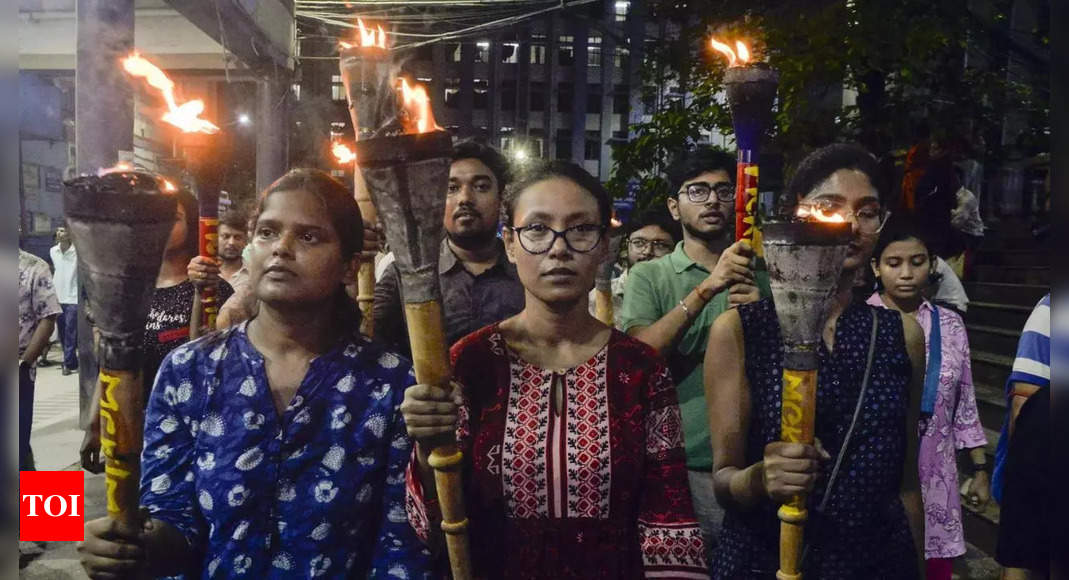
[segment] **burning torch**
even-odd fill
[[[144,395],[142,369],[142,348],[145,326],[166,243],[174,223],[176,200],[168,193],[175,187],[154,175],[125,169],[112,172],[75,178],[65,184],[64,208],[84,281],[87,315],[99,332],[98,350],[100,395],[101,449],[105,457],[107,508],[109,516],[117,522],[123,534],[134,535],[141,532],[139,509],[140,454],[142,446]]]
[[[136,52],[123,60],[122,64],[125,71],[132,76],[144,78],[148,84],[159,91],[167,109],[160,119],[178,128],[184,134],[214,134],[219,132],[219,126],[199,117],[205,108],[203,100],[195,99],[179,104],[175,95],[175,83],[160,69]],[[215,260],[218,254],[218,222],[219,191],[216,178],[218,171],[199,171],[197,176],[202,178],[197,191],[199,206],[199,255]],[[214,330],[219,308],[216,283],[198,289],[194,296],[189,329],[191,340],[198,337],[202,328]],[[201,165],[209,157],[202,154]]]
[[[757,220],[758,182],[759,170],[758,163],[760,142],[772,120],[772,107],[777,91],[779,74],[766,63],[756,62],[752,64],[749,49],[740,41],[736,41],[736,50],[714,38],[711,42],[713,48],[728,57],[729,64],[724,76],[728,101],[732,114],[737,150],[735,227],[736,241],[745,239],[750,242],[759,258],[762,252],[761,234]]]
[[[829,219],[819,213],[790,221],[766,223],[763,233],[764,257],[767,265],[776,313],[784,346],[782,385],[781,437],[783,441],[813,444],[814,440],[818,359],[824,323],[836,289],[851,236],[851,225],[843,220]],[[799,494],[779,508],[778,516],[781,521],[779,580],[799,580],[804,526],[807,517],[806,494]]]
[[[392,62],[386,46],[386,34],[380,25],[374,28],[365,27],[362,20],[358,18],[358,37],[353,43],[339,42],[340,56],[339,63],[343,84],[346,90],[351,119],[357,141],[373,137],[380,120],[397,118],[398,110],[394,90],[390,84],[392,67]],[[362,315],[362,333],[368,336],[373,335],[374,264],[366,261],[360,264],[357,281],[357,299]],[[366,231],[377,226],[378,215],[368,191],[361,171],[354,171],[354,195],[360,209]],[[340,163],[347,164],[357,161],[355,154],[345,144],[335,143],[332,147],[332,152]]]
[[[358,20],[360,47],[343,43],[340,65],[357,139],[354,152],[361,171],[355,172],[355,192],[365,223],[382,222],[386,239],[395,256],[405,303],[405,315],[416,378],[420,383],[448,387],[451,372],[444,329],[438,273],[438,259],[444,232],[443,218],[452,148],[452,137],[435,124],[429,96],[424,88],[401,78],[394,85],[382,27],[371,30]],[[463,456],[454,443],[433,448],[429,460],[434,472],[453,579],[468,580],[472,574],[461,478]],[[370,272],[358,279],[359,293],[373,293],[374,279]]]

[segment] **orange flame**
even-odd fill
[[[334,142],[332,145],[332,153],[339,164],[348,164],[353,163],[356,159],[356,154],[350,147],[343,143],[339,142]]]
[[[720,42],[715,38],[711,38],[711,44],[712,48],[726,56],[728,58],[728,67],[743,66],[749,63],[751,59],[751,55],[747,46],[741,41],[736,41],[734,50],[730,45]]]
[[[799,206],[796,215],[800,218],[811,218],[815,221],[829,223],[843,223],[846,221],[844,216],[839,213],[826,213],[823,209],[816,207]]]
[[[97,176],[99,177],[107,174],[125,172],[134,170],[134,167],[128,162],[123,161],[118,163],[114,166],[109,168],[103,168],[97,171]]]
[[[123,59],[122,64],[125,71],[132,76],[145,78],[149,85],[160,91],[166,103],[168,110],[160,119],[177,127],[184,132],[196,132],[212,134],[219,132],[219,127],[212,123],[199,117],[204,110],[204,102],[198,98],[181,104],[177,103],[174,93],[175,85],[173,81],[167,77],[165,73],[155,65],[135,52],[130,56]]]
[[[425,88],[421,85],[409,85],[407,79],[401,77],[399,81],[399,88],[402,100],[403,124],[406,133],[424,133],[442,129],[436,123],[434,119],[429,96]]]
[[[373,29],[367,27],[359,17],[357,21],[358,29],[359,44],[342,41],[338,44],[345,49],[350,49],[355,46],[366,47],[372,47],[386,49],[386,35],[384,30],[380,24]]]

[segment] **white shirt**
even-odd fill
[[[61,251],[59,243],[50,249],[50,254],[54,267],[53,284],[60,304],[77,304],[78,300],[77,269],[77,257],[75,248],[72,243],[65,252]]]
[[[936,264],[935,271],[943,276],[937,285],[931,298],[932,302],[939,302],[952,305],[962,312],[966,312],[969,300],[963,285],[956,275],[954,271],[942,258],[936,257]]]

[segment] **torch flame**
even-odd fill
[[[219,132],[219,127],[208,121],[199,117],[204,110],[204,102],[198,98],[181,104],[177,103],[174,93],[175,85],[173,81],[167,77],[165,73],[155,65],[135,52],[130,56],[123,59],[122,64],[125,71],[132,76],[145,78],[149,85],[160,91],[166,103],[168,111],[161,117],[162,120],[175,126],[184,132],[196,132],[212,134]]]
[[[407,79],[401,77],[399,84],[402,101],[402,109],[405,119],[403,123],[406,133],[424,133],[442,129],[436,123],[434,119],[429,96],[425,88],[421,85],[409,85]]]
[[[842,223],[846,221],[843,215],[835,212],[829,213],[825,212],[822,208],[805,206],[799,206],[795,216],[802,218],[810,218],[814,221],[829,223]]]
[[[332,152],[339,164],[349,164],[354,162],[356,158],[356,154],[352,150],[352,149],[345,144],[340,142],[334,142],[332,146]]]
[[[728,60],[728,67],[742,66],[748,64],[751,59],[751,55],[747,46],[741,40],[735,43],[736,48],[732,49],[730,45],[720,42],[715,38],[711,38],[711,44],[712,48],[723,54]]]
[[[118,163],[114,166],[109,168],[102,168],[97,171],[97,176],[101,177],[108,174],[131,171],[135,168],[130,163],[123,161]]]
[[[163,191],[169,193],[177,191],[176,186],[170,181],[166,179],[162,179],[162,187]]]
[[[363,23],[362,19],[357,18],[359,44],[342,41],[338,44],[345,49],[350,49],[355,46],[366,47],[370,47],[386,49],[386,34],[381,25],[377,25],[374,29],[369,28]]]

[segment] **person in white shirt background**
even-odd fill
[[[55,236],[57,243],[50,250],[50,256],[54,268],[53,283],[62,312],[56,321],[56,330],[63,349],[62,374],[67,375],[78,372],[77,339],[78,286],[77,277],[77,255],[66,227],[60,226],[56,231]]]

